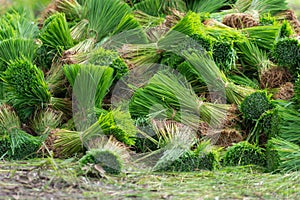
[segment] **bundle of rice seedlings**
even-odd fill
[[[168,1],[158,0],[144,0],[139,3],[135,4],[134,8],[137,10],[143,11],[145,13],[152,16],[163,16],[164,14],[168,14],[172,11],[171,10],[175,9],[179,11],[185,11],[186,9],[186,5],[184,1],[182,0],[172,0]]]
[[[147,44],[129,44],[125,45],[120,49],[118,51],[121,56],[124,60],[130,69],[143,66],[150,65],[156,63],[158,63],[161,56],[158,52],[157,45],[156,43],[151,43]]]
[[[258,74],[258,78],[259,78],[261,82],[261,78],[264,74],[265,72],[274,67],[275,67],[275,64],[270,61],[269,59],[266,51],[261,49],[254,43],[249,41],[250,40],[245,40],[245,41],[237,43],[237,46],[239,50],[239,59],[240,59],[245,70],[252,72],[252,74]]]
[[[281,11],[287,10],[288,9],[287,2],[284,0],[254,0],[250,3],[252,4],[246,9],[249,11],[255,10],[256,11],[260,14],[271,13],[269,14],[273,15]]]
[[[83,9],[81,5],[75,0],[55,0],[56,8],[57,11],[60,12],[65,13],[67,19],[71,21],[78,21],[82,16],[82,9]]]
[[[158,166],[161,168],[155,168],[156,171],[161,171],[182,172],[189,172],[201,170],[213,170],[218,168],[219,166],[219,156],[218,151],[214,150],[209,141],[207,142],[201,142],[201,143],[197,145],[197,149],[192,151],[192,150],[187,151],[180,156],[172,162],[167,163],[166,162],[164,166]]]
[[[62,120],[62,113],[48,108],[48,109],[38,112],[34,115],[33,119],[30,123],[30,126],[35,133],[40,136],[43,135],[47,134],[54,130],[55,129],[61,124]]]
[[[21,129],[21,123],[18,117],[13,108],[3,103],[0,107],[0,126],[1,132],[0,136],[1,140],[1,149],[0,153],[1,153],[0,157],[3,158],[16,160],[23,159],[34,156],[41,144],[41,139],[28,134]]]
[[[185,0],[187,6],[187,10],[190,10],[197,13],[203,12],[203,13],[207,12],[208,13],[212,13],[218,11],[223,7],[227,5],[227,0],[212,0],[214,1],[208,0],[202,0],[198,1],[190,0]]]
[[[273,106],[270,100],[270,96],[267,96],[266,92],[264,91],[256,91],[245,98],[241,104],[241,111],[243,114],[245,119],[252,121],[254,121],[258,120],[263,113],[273,108]]]
[[[76,154],[80,153],[89,148],[89,143],[95,139],[95,138],[100,137],[107,135],[111,135],[121,142],[127,145],[134,145],[135,137],[137,131],[133,121],[130,117],[130,114],[121,111],[116,109],[106,113],[100,114],[98,121],[97,121],[86,129],[80,132],[74,131],[69,131],[63,129],[54,134],[58,137],[57,138],[54,144],[54,147],[60,149],[61,154],[67,156],[72,156]]]
[[[234,68],[235,68],[236,56],[236,52],[233,47],[233,43],[228,42],[224,41],[218,41],[213,44],[213,58],[215,62],[219,67],[220,69],[226,73]]]
[[[36,48],[36,44],[35,44],[33,39],[16,38],[12,38],[10,39],[2,40],[0,43],[0,57],[1,61],[8,65],[11,61],[15,61],[22,57],[23,57],[31,61],[33,60]],[[2,64],[3,71],[6,67],[5,65],[3,66]]]
[[[101,171],[98,167],[102,168],[106,173],[115,175],[120,174],[123,170],[125,162],[127,162],[129,158],[129,155],[125,146],[121,143],[117,141],[112,137],[109,137],[109,139],[104,138],[106,137],[102,137],[100,138],[96,138],[93,142],[93,144],[83,157],[79,160],[80,166],[81,164],[82,170],[85,166],[89,165],[93,165],[94,169],[96,169],[101,175]],[[96,170],[92,170],[91,172],[92,172]]]
[[[157,118],[163,118],[172,119],[197,129],[200,120],[210,123],[213,126],[221,125],[226,112],[230,106],[227,105],[210,103],[204,102],[200,100],[184,77],[176,75],[169,71],[162,71],[153,76],[145,87],[136,91],[130,102],[129,108],[131,115],[135,118],[148,116],[152,115]]]
[[[300,145],[300,122],[300,115],[298,111],[294,109],[290,108],[279,107],[278,110],[278,114],[279,122],[278,127],[279,137],[289,142],[291,142]]]
[[[152,120],[152,124],[154,132],[154,135],[149,135],[149,133],[143,133],[143,136],[147,138],[151,141],[157,146],[157,150],[156,150],[147,154],[141,158],[137,159],[137,162],[142,161],[150,166],[155,171],[159,171],[165,168],[171,164],[184,154],[190,151],[191,147],[197,142],[197,136],[196,132],[189,127],[183,124],[174,121],[162,120],[163,121],[156,120]]]
[[[300,168],[300,146],[296,144],[285,140],[280,138],[274,138],[270,141],[272,145],[272,149],[276,151],[277,155],[277,159],[279,159],[279,164],[278,169],[284,172],[298,171]]]
[[[97,41],[100,41],[106,36],[110,33],[114,31],[123,18],[125,16],[131,12],[131,10],[129,6],[125,3],[121,2],[117,0],[104,0],[100,1],[96,0],[87,0],[84,5],[83,18],[88,20],[89,22],[89,35],[94,35],[97,39]]]
[[[47,85],[45,81],[43,72],[29,61],[27,58],[22,58],[10,63],[8,67],[3,73],[1,77],[5,88],[7,98],[7,102],[11,105],[16,109],[21,121],[27,121],[28,117],[32,115],[35,110],[45,108],[50,101],[51,95],[48,89]]]
[[[38,33],[38,28],[36,24],[32,22],[29,18],[24,15],[26,14],[21,14],[15,11],[11,11],[13,12],[8,12],[0,18],[0,24],[1,29],[0,34],[0,39],[3,40],[13,38],[23,38],[32,39],[37,37]]]
[[[164,18],[160,17],[156,17],[143,12],[144,11],[139,10],[135,10],[134,12],[134,16],[137,21],[144,27],[146,28],[151,27],[157,26],[161,24],[162,22],[163,24]]]
[[[276,41],[277,42],[278,38],[279,40],[281,27],[280,25],[272,25],[270,26],[258,26],[242,29],[242,32],[247,36],[250,41],[251,42],[255,43],[259,48],[264,49],[268,52],[272,50]]]
[[[99,117],[97,124],[98,122],[98,124],[106,135],[113,135],[118,141],[122,142],[127,145],[130,146],[134,145],[137,131],[135,126],[134,125],[134,121],[132,120],[129,112],[124,112],[118,109],[115,109],[105,114],[101,114]]]
[[[97,120],[94,114],[94,108],[101,108],[103,100],[113,82],[113,76],[114,70],[110,67],[94,65],[90,64],[84,65],[75,64],[73,65],[64,65],[64,71],[65,75],[72,87],[73,99],[74,104],[73,105],[73,114],[77,123],[77,129],[82,131],[87,128]]]
[[[235,84],[229,81],[222,71],[220,71],[216,64],[209,56],[193,53],[191,54],[186,52],[182,52],[188,62],[192,65],[196,72],[200,74],[208,87],[210,91],[225,92],[226,97],[227,99],[230,103],[234,103],[238,105],[242,102],[244,98],[255,91],[254,89],[248,87],[244,87],[239,85],[235,85]]]
[[[299,62],[300,52],[300,44],[298,40],[293,38],[283,38],[276,43],[273,50],[273,55],[275,60],[279,65],[289,67],[289,69],[293,72],[295,71],[300,61]]]
[[[225,154],[223,158],[223,164],[226,166],[235,166],[254,165],[265,166],[265,157],[264,150],[261,148],[255,145],[250,144],[246,141],[243,141],[236,144],[235,144],[227,149]]]
[[[68,57],[71,58],[72,62],[80,64],[91,64],[101,66],[108,66],[114,69],[114,77],[118,80],[124,75],[128,72],[128,67],[121,57],[117,54],[119,53],[110,50],[106,50],[102,47],[98,47],[93,49],[92,48],[89,52],[85,52],[74,54],[75,55]]]
[[[40,33],[40,38],[42,42],[45,46],[51,47],[51,49],[56,49],[59,53],[60,54],[64,50],[71,48],[74,44],[74,42],[71,36],[70,30],[67,23],[66,19],[65,14],[61,13],[57,13],[52,15],[45,20],[44,25]]]
[[[72,65],[64,65],[64,72],[68,80],[73,88],[73,92],[76,97],[78,102],[82,102],[91,101],[95,100],[95,106],[100,107],[102,103],[103,98],[107,93],[112,83],[113,79],[113,74],[114,70],[110,67],[95,65],[91,64],[83,65],[76,64]]]
[[[266,145],[269,140],[274,137],[278,136],[280,132],[279,125],[279,119],[278,110],[279,109],[275,108],[274,109],[268,110],[263,113],[256,122],[255,126],[249,134],[247,140],[248,141],[255,144],[262,145]]]

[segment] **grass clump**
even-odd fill
[[[246,97],[242,103],[241,104],[241,110],[243,114],[245,119],[252,121],[258,120],[262,114],[268,110],[272,109],[273,107],[271,102],[265,91],[258,91],[254,93],[253,93]]]
[[[265,166],[265,155],[263,149],[255,145],[251,144],[246,141],[245,141],[235,144],[228,148],[223,158],[223,164],[226,166],[237,166],[250,165],[254,165]]]

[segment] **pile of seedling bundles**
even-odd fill
[[[108,0],[54,0],[38,17],[33,17],[27,9],[9,8],[0,16],[0,74],[1,94],[0,117],[0,156],[2,160],[18,160],[49,156],[63,159],[73,157],[83,173],[94,175],[98,173],[118,174],[125,171],[145,169],[155,171],[184,171],[215,170],[228,166],[257,166],[265,172],[287,172],[300,170],[300,79],[298,75],[300,71],[300,26],[297,18],[284,0],[139,0],[134,1]]]

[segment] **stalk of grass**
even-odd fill
[[[145,28],[157,26],[161,24],[164,20],[164,18],[160,17],[158,17],[152,16],[140,10],[136,10],[135,12],[134,10],[134,16],[137,21]]]

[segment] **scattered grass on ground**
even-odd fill
[[[216,171],[202,171],[190,173],[160,173],[138,172],[123,174],[119,176],[106,176],[106,178],[92,178],[84,176],[78,174],[78,164],[72,160],[56,160],[48,158],[42,160],[38,159],[33,161],[3,162],[0,163],[0,197],[6,199],[16,198],[27,199],[39,198],[69,199],[91,198],[94,199],[300,199],[300,172],[296,172],[287,174],[275,174],[263,173],[255,167],[242,167],[226,168]]]

